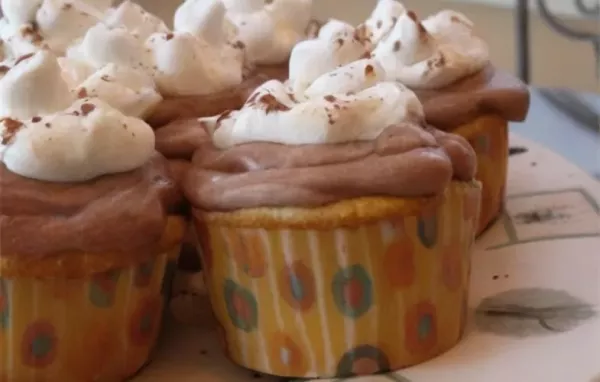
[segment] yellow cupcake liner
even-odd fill
[[[215,315],[219,322],[226,354],[237,364],[264,373],[286,377],[346,377],[399,369],[423,362],[453,347],[459,340],[465,328],[470,266],[470,251],[478,221],[480,190],[479,183],[453,183],[442,196],[429,205],[420,201],[400,200],[397,204],[404,206],[405,214],[399,209],[366,222],[362,219],[338,222],[338,227],[299,228],[250,228],[233,224],[240,221],[239,213],[231,213],[232,220],[226,223],[226,214],[196,213],[196,223],[203,249],[202,253],[206,282]],[[321,212],[326,221],[327,211],[339,212],[338,206],[324,207]],[[273,216],[282,215],[274,209]]]
[[[480,223],[476,234],[482,233],[503,211],[508,168],[508,153],[509,149],[508,136],[508,122],[500,117],[492,115],[480,117],[471,123],[457,128],[453,132],[466,138],[471,144],[477,154],[478,168],[476,177],[482,184],[482,197]]]
[[[110,270],[82,278],[8,278],[0,273],[0,382],[110,382],[121,381],[134,374],[145,365],[155,345],[161,323],[179,248],[178,246],[172,250],[137,265]]]

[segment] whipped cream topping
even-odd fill
[[[61,69],[52,53],[45,51],[41,51],[35,54],[24,56],[0,80],[0,118],[29,119],[37,116],[54,112],[68,107],[74,100],[69,88],[60,75]]]
[[[107,11],[103,21],[109,28],[124,27],[142,40],[145,40],[154,33],[167,33],[169,30],[165,23],[158,17],[148,12],[139,5],[131,1],[127,0],[122,3],[116,8],[112,8]]]
[[[68,0],[41,0],[37,1],[27,0],[3,0],[2,5],[6,21],[2,28],[3,38],[11,48],[13,57],[17,57],[22,54],[37,50],[37,48],[48,48],[61,55],[72,42],[84,34],[87,29],[99,21],[102,16],[102,10],[95,7],[104,2],[94,1]]]
[[[109,28],[104,23],[98,23],[89,29],[81,40],[69,48],[66,55],[68,59],[74,60],[81,64],[85,64],[96,70],[101,68],[110,63],[146,70],[152,67],[151,56],[146,48],[144,48],[143,42],[124,27]]]
[[[422,121],[423,115],[422,106],[414,93],[402,85],[394,82],[385,82],[385,72],[374,59],[363,59],[337,69],[318,78],[314,82],[300,98],[292,93],[286,85],[278,81],[272,80],[259,87],[248,100],[242,109],[217,116],[200,120],[213,134],[212,138],[216,147],[223,149],[249,142],[270,142],[291,145],[314,144],[325,144],[375,140],[387,127],[409,121]]]
[[[212,45],[224,45],[230,43],[235,43],[237,39],[238,30],[226,16],[226,10],[222,0],[186,0],[176,11],[174,17],[174,31],[179,32],[187,32],[203,39],[208,43]]]
[[[484,40],[475,35],[472,22],[465,16],[457,12],[447,10],[438,13],[421,22],[414,12],[406,12],[399,17],[392,30],[384,36],[373,51],[373,57],[378,60],[388,73],[388,78],[399,81],[410,87],[418,89],[435,89],[447,86],[463,78],[476,73],[483,69],[489,62],[489,49]]]
[[[166,96],[177,96],[200,95],[215,93],[241,84],[243,79],[244,56],[242,50],[228,44],[220,45],[212,45],[200,37],[185,32],[163,34],[156,34],[150,37],[146,44],[152,55],[155,70],[154,77],[160,92]]]
[[[374,10],[364,24],[369,34],[369,37],[372,43],[376,44],[388,36],[394,27],[399,17],[407,12],[403,4],[396,0],[379,0]]]
[[[0,159],[10,171],[26,177],[45,181],[62,182],[76,182],[89,180],[105,174],[125,172],[142,166],[154,153],[154,134],[150,126],[140,119],[129,117],[97,98],[74,100],[67,84],[61,77],[61,70],[54,55],[46,51],[41,51],[17,63],[0,81]]]
[[[371,48],[370,41],[363,35],[362,30],[338,20],[331,20],[321,28],[318,38],[300,42],[292,50],[289,63],[289,84],[295,93],[302,93],[319,77],[326,73],[364,57],[368,56]]]
[[[239,39],[244,43],[249,61],[254,64],[265,65],[278,64],[286,62],[294,45],[305,39],[312,15],[312,0],[277,0],[273,1],[257,0],[222,0],[227,10],[227,17],[237,27]],[[201,0],[189,0],[185,3],[196,2]]]
[[[162,98],[156,89],[154,81],[151,77],[144,72],[125,66],[121,66],[114,64],[107,64],[106,66],[92,74],[75,90],[79,98],[93,97],[102,99],[108,104],[124,113],[126,115],[136,117],[143,119],[149,116],[156,106],[161,102]]]

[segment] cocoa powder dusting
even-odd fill
[[[2,133],[1,140],[1,144],[5,145],[9,143],[20,129],[23,127],[23,123],[17,120],[10,118],[5,118],[0,121],[4,125],[5,129]]]
[[[90,103],[85,103],[81,105],[81,111],[83,116],[86,116],[96,109],[95,105],[94,105]]]
[[[15,66],[16,66],[34,56],[34,53],[30,53],[19,57],[16,61],[14,65]]]
[[[396,40],[393,47],[393,51],[396,52],[400,51],[401,47],[402,46],[401,41],[397,40],[397,42]]]
[[[365,71],[364,72],[366,77],[373,76],[374,74],[374,67],[370,64],[365,67]]]
[[[87,98],[88,96],[87,88],[83,87],[78,91],[77,96],[80,99]]]
[[[264,106],[265,104],[265,111],[268,113],[276,111],[287,111],[291,109],[285,105],[277,100],[272,94],[265,94],[259,98],[258,102],[263,104]]]
[[[10,67],[5,65],[0,65],[0,74],[6,74],[10,69]]]
[[[34,116],[31,121],[34,123],[37,123],[41,121],[42,119],[42,118],[38,116]]]
[[[174,34],[172,33],[167,33],[165,36],[165,40],[168,41],[174,38]]]
[[[331,95],[328,95],[324,96],[324,99],[329,102],[335,102],[337,100],[335,96]]]

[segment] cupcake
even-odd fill
[[[423,104],[427,122],[440,129],[458,134],[468,139],[476,151],[478,159],[478,178],[483,183],[482,214],[478,232],[482,232],[500,213],[503,205],[508,162],[508,122],[513,121],[523,121],[526,117],[529,105],[529,94],[527,86],[516,78],[494,67],[490,62],[489,49],[485,41],[477,35],[473,23],[463,14],[449,10],[442,11],[421,21],[414,12],[406,11],[402,5],[394,0],[381,0],[365,25],[374,46],[372,55],[384,68],[388,74],[388,79],[401,82],[416,92]]]
[[[480,186],[474,179],[477,159],[466,139],[424,125],[423,107],[414,93],[399,83],[386,81],[385,69],[374,59],[351,60],[345,43],[360,42],[352,37],[336,44],[318,39],[300,43],[291,54],[290,82],[269,81],[258,88],[240,110],[198,120],[204,134],[184,183],[184,191],[193,206],[194,223],[201,242],[206,284],[228,355],[236,364],[264,373],[293,378],[348,377],[404,368],[425,361],[453,347],[459,341],[465,327],[471,248],[478,217]]]
[[[154,133],[149,125],[137,118],[127,116],[98,98],[75,98],[61,76],[61,70],[55,57],[49,51],[42,51],[22,59],[0,79],[0,279],[0,381],[45,381],[49,382],[120,381],[136,373],[148,360],[159,332],[164,306],[163,289],[168,283],[167,276],[178,253],[185,226],[181,218],[174,217],[182,201],[180,192],[171,178],[165,159],[154,150]]]
[[[231,38],[237,38],[240,44],[244,46],[248,62],[257,72],[265,75],[270,79],[277,79],[283,81],[288,78],[288,62],[291,51],[295,44],[310,37],[318,31],[318,24],[312,18],[312,0],[283,0],[275,1],[253,0],[216,0],[224,4],[227,29]],[[202,32],[204,21],[206,17],[207,2],[203,0],[187,0],[177,10],[174,19],[174,29],[194,33]]]

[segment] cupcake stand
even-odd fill
[[[510,160],[506,212],[477,242],[473,256],[472,285],[469,303],[469,323],[465,337],[459,346],[430,362],[388,375],[360,377],[353,380],[369,382],[389,381],[414,382],[600,382],[600,183],[560,157],[532,142],[514,135],[511,139],[512,154]],[[282,381],[282,378],[261,375],[236,367],[223,357],[219,334],[212,319],[199,275],[178,274],[174,288],[170,322],[155,359],[133,382],[219,382]]]

